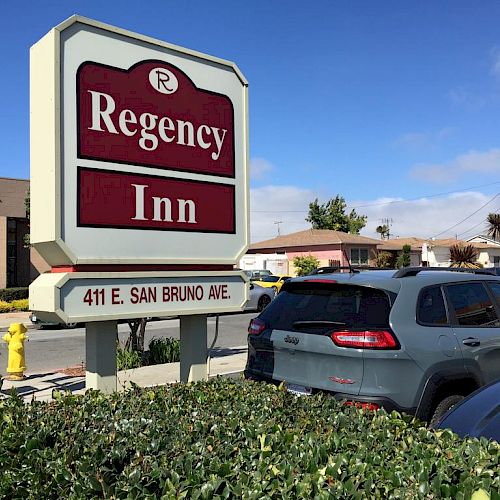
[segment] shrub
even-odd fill
[[[20,299],[18,300],[13,300],[11,303],[12,308],[18,311],[28,311],[29,309],[29,300],[27,299]]]
[[[57,393],[52,403],[36,401],[26,404],[17,395],[0,401],[0,498],[161,498],[244,498],[248,499],[321,498],[468,498],[481,487],[497,500],[500,492],[499,458],[500,444],[482,439],[460,439],[449,431],[432,432],[410,417],[396,413],[370,412],[344,406],[327,396],[296,397],[273,385],[219,378],[205,383],[177,384],[160,388],[138,389],[106,396],[92,390],[81,396]]]
[[[11,311],[12,310],[12,306],[11,303],[1,300],[0,301],[0,313],[6,313]]]
[[[315,269],[319,267],[319,260],[315,256],[309,255],[298,256],[294,257],[293,262],[297,276],[304,276],[309,274]]]
[[[180,361],[180,343],[178,339],[170,338],[152,338],[149,344],[149,365],[168,363]]]
[[[14,300],[24,299],[28,299],[28,287],[19,287],[17,288],[10,288],[0,289],[0,300],[3,301],[10,302]]]
[[[141,353],[137,351],[126,348],[122,348],[118,342],[117,347],[117,370],[124,370],[136,368],[143,366],[143,361]]]

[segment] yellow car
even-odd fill
[[[281,289],[283,283],[291,278],[290,276],[280,275],[270,275],[263,278],[253,282],[261,287],[268,288],[272,288],[278,293]]]

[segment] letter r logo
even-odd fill
[[[152,87],[159,92],[165,94],[172,94],[176,92],[178,88],[178,81],[176,76],[170,71],[164,68],[157,67],[153,69],[149,72],[149,81]]]

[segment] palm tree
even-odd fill
[[[389,230],[390,232],[389,226],[384,224],[384,225],[377,226],[376,231],[376,232],[380,234],[381,239],[389,239]]]
[[[476,262],[479,254],[477,249],[473,245],[469,244],[463,245],[458,243],[451,246],[450,249],[450,258],[451,262],[450,267],[480,268],[481,267],[480,263]]]
[[[489,213],[487,218],[488,228],[488,235],[492,237],[492,238],[496,240],[500,240],[500,214],[496,213]]]

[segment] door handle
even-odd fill
[[[463,344],[467,346],[474,347],[476,347],[480,345],[480,343],[479,339],[470,337],[463,340]]]

